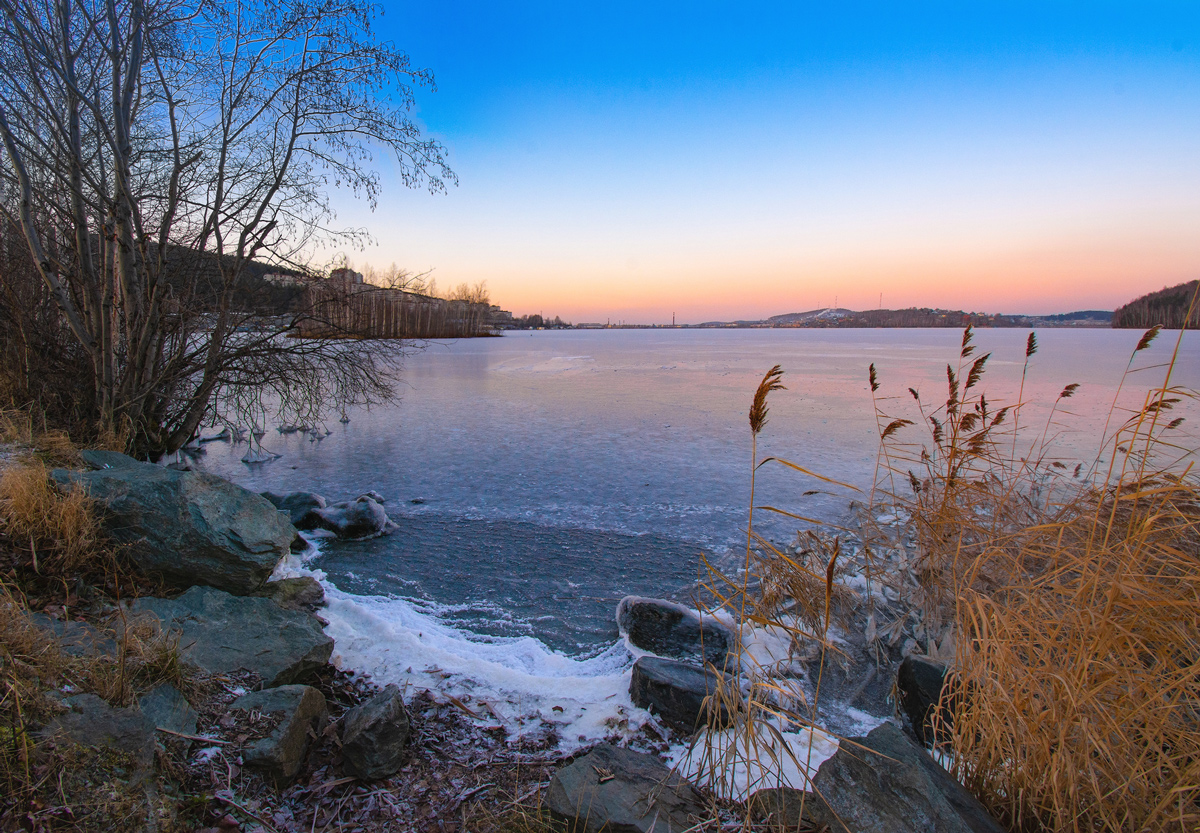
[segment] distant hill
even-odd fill
[[[828,308],[783,314],[760,320],[712,321],[693,326],[704,328],[961,328],[968,325],[979,328],[1037,327],[1042,328],[1065,327],[1108,327],[1113,314],[1107,311],[1089,310],[1042,316],[994,314],[945,309],[912,307],[898,310],[884,309],[857,311],[844,308]]]
[[[1059,325],[1077,323],[1084,323],[1107,324],[1112,321],[1114,313],[1110,311],[1094,310],[1087,310],[1068,313],[1040,316],[1028,316],[1032,321],[1045,322],[1050,325]]]
[[[1113,314],[1112,327],[1117,328],[1129,328],[1144,329],[1157,325],[1170,329],[1182,328],[1188,308],[1197,289],[1197,280],[1188,282],[1144,295],[1117,309]],[[1188,321],[1188,328],[1200,328],[1200,304]]]

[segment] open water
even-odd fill
[[[589,703],[621,701],[631,659],[612,619],[617,600],[628,593],[687,599],[697,579],[701,552],[720,564],[744,541],[750,482],[751,440],[747,415],[754,389],[768,368],[781,364],[787,389],[771,394],[769,422],[758,441],[758,458],[775,455],[867,491],[875,468],[878,431],[867,366],[878,368],[880,406],[891,416],[914,418],[911,386],[928,402],[945,401],[947,363],[958,365],[961,330],[796,330],[630,330],[513,332],[501,338],[431,344],[407,357],[400,400],[388,407],[350,412],[350,423],[329,422],[325,439],[269,431],[262,444],[282,457],[253,467],[239,461],[246,447],[211,443],[201,465],[256,491],[314,491],[336,502],[375,489],[400,529],[390,536],[357,543],[325,541],[318,556],[300,567],[323,578],[330,596],[329,631],[338,641],[338,662],[384,681],[439,687],[500,705],[504,720],[549,714],[550,701],[575,704],[553,715],[583,737],[603,729],[585,714]],[[1024,421],[1055,438],[1064,462],[1090,462],[1140,331],[1042,330],[1025,387]],[[826,521],[843,520],[856,492],[834,488],[777,465],[760,469],[755,501]],[[1016,399],[1028,330],[980,330],[975,355],[992,352],[982,387],[993,404]],[[1136,407],[1148,388],[1160,383],[1177,334],[1167,332],[1135,361],[1120,401]],[[1173,381],[1186,388],[1200,388],[1200,343],[1185,337]],[[755,528],[785,542],[800,524],[759,512]],[[1048,408],[1065,384],[1082,385],[1048,423]],[[912,440],[928,436],[913,426]]]

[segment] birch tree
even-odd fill
[[[206,420],[273,407],[294,423],[313,419],[322,408],[389,397],[392,348],[360,341],[286,339],[296,321],[250,308],[239,294],[255,262],[303,269],[322,243],[353,244],[363,233],[336,229],[328,194],[345,188],[374,206],[381,183],[372,154],[387,153],[403,185],[439,191],[454,180],[441,145],[423,136],[410,117],[416,88],[433,87],[432,75],[373,32],[378,9],[340,0],[224,3],[207,0],[0,0],[0,129],[5,159],[0,171],[0,211],[21,235],[71,337],[89,361],[96,429],[126,437],[130,452],[153,458],[180,448]]]

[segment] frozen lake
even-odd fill
[[[361,543],[327,543],[313,564],[336,591],[331,621],[346,663],[390,679],[409,679],[418,660],[403,657],[436,630],[444,641],[439,667],[478,677],[500,668],[536,677],[562,661],[583,664],[551,674],[612,675],[629,665],[612,617],[617,600],[628,593],[686,598],[697,576],[700,552],[719,558],[744,539],[750,468],[748,408],[762,374],[779,363],[788,389],[773,394],[758,455],[777,455],[829,476],[869,489],[876,458],[877,430],[868,381],[868,365],[875,362],[890,415],[912,417],[910,385],[929,402],[945,401],[945,364],[958,362],[959,330],[796,330],[629,330],[513,332],[501,338],[431,344],[407,357],[400,400],[385,408],[352,412],[348,425],[331,418],[324,441],[269,431],[262,444],[283,457],[263,466],[240,463],[245,448],[212,443],[201,465],[257,491],[308,490],[341,501],[373,489],[386,496],[388,513],[401,527],[391,536]],[[1026,424],[1044,425],[1046,408],[1067,383],[1082,385],[1061,421],[1076,430],[1060,434],[1065,458],[1091,461],[1113,397],[1140,331],[1042,330],[1026,386]],[[757,501],[831,521],[844,517],[852,493],[803,495],[820,484],[780,468],[765,468],[759,477]],[[992,352],[983,388],[991,402],[1009,402],[1017,393],[1028,330],[979,330],[976,355]],[[1126,402],[1140,404],[1147,388],[1159,384],[1177,334],[1166,332],[1134,364],[1142,368],[1126,382]],[[1200,388],[1200,345],[1188,336],[1176,366],[1175,383]],[[796,524],[773,520],[767,530],[781,541],[795,536]]]

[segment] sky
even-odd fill
[[[680,323],[757,318],[830,306],[864,309],[924,306],[1031,315],[1115,307],[1138,295],[1200,276],[1200,3],[927,2],[839,3],[472,2],[387,3],[377,31],[435,74],[437,90],[419,90],[414,117],[427,133],[444,144],[459,182],[442,195],[404,188],[385,157],[376,158],[385,189],[375,211],[339,195],[339,222],[370,230],[374,244],[346,253],[355,264],[429,271],[442,289],[485,280],[493,302],[518,314],[558,315],[573,322]]]

